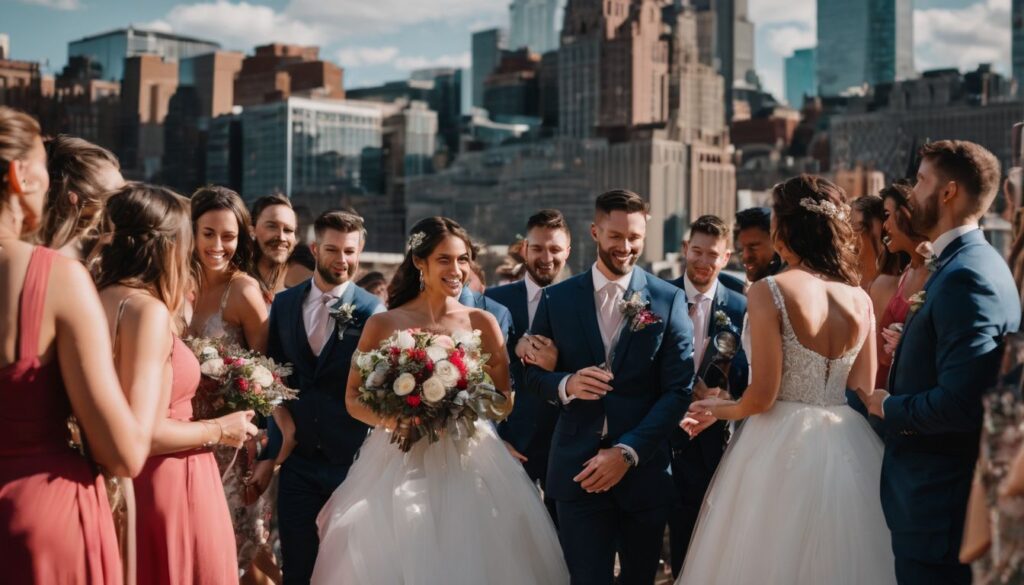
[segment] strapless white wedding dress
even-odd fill
[[[362,447],[344,482],[340,485],[317,517],[320,545],[312,582],[318,585],[566,585],[570,581],[554,525],[522,466],[511,457],[491,424],[478,421],[473,439],[456,439],[448,434],[432,444],[420,439],[407,454],[390,442],[389,432],[379,427],[373,430]]]
[[[883,445],[866,420],[846,404],[845,393],[847,378],[861,347],[833,361],[803,346],[795,336],[778,286],[770,276],[767,281],[783,321],[783,371],[778,400],[770,410],[746,420],[728,447],[705,498],[678,585],[868,585],[896,584],[890,538],[881,507],[879,491]]]

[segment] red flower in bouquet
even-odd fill
[[[408,405],[415,408],[421,406],[421,398],[417,395],[410,395],[406,397],[406,401]]]

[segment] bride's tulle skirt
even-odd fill
[[[883,445],[862,416],[846,406],[824,407],[780,401],[768,412],[749,418],[728,448],[708,491],[678,584],[687,585],[843,585],[887,585],[896,583],[889,533],[882,513],[879,491]]]
[[[389,442],[389,433],[379,427],[369,435],[347,477],[322,510],[317,521],[321,541],[312,583],[316,584],[375,585],[566,585],[569,579],[556,532],[537,491],[520,464],[511,457],[490,424],[478,423],[475,438],[459,441],[448,436],[433,444],[421,440],[406,454]]]

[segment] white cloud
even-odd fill
[[[816,20],[816,0],[755,0],[750,2],[748,18],[759,26],[772,23],[800,23],[810,27],[814,31]],[[863,0],[849,0],[853,1],[865,1]]]
[[[21,0],[23,3],[51,8],[53,9],[67,11],[77,10],[82,7],[79,0]]]
[[[216,2],[181,5],[176,6],[164,17],[147,25],[154,26],[195,37],[214,39],[226,47],[247,51],[256,45],[277,42],[305,45],[321,45],[331,40],[331,32],[316,19],[301,20],[276,12],[272,8],[253,4],[243,1],[236,3],[225,0],[217,0]]]
[[[795,50],[817,46],[816,29],[813,25],[809,27],[803,23],[790,23],[769,29],[766,33],[769,45],[775,53],[783,57],[789,57]]]
[[[441,67],[466,68],[470,66],[471,62],[471,57],[469,52],[462,52],[464,53],[443,55],[437,57],[431,58],[419,56],[411,57],[400,57],[395,60],[394,67],[399,70],[408,71],[428,68]]]
[[[399,54],[399,48],[391,46],[385,46],[383,47],[354,47],[341,49],[337,53],[338,62],[345,67],[358,67],[365,66],[380,65],[392,62]]]
[[[490,20],[499,15],[507,15],[508,0],[336,0],[325,2],[321,0],[292,0],[285,10],[285,14],[298,19],[313,20],[327,24],[338,34],[347,34],[363,36],[386,32],[392,32],[407,26],[436,21],[481,20]]]
[[[920,71],[937,68],[956,67],[962,70],[973,69],[980,63],[991,63],[997,65],[1004,73],[1008,73],[1009,67],[1011,41],[1010,22],[1010,0],[982,0],[972,5],[956,9],[932,9],[916,10],[914,14],[915,66]]]

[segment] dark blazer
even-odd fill
[[[346,384],[352,356],[356,349],[366,321],[381,305],[380,300],[352,283],[337,304],[353,303],[356,307],[353,321],[346,326],[336,325],[319,357],[315,356],[310,348],[302,314],[302,306],[312,286],[312,279],[276,295],[271,308],[267,355],[278,362],[293,364],[293,372],[287,381],[288,385],[299,390],[298,398],[285,403],[295,422],[297,443],[296,452],[307,458],[325,457],[332,463],[350,465],[370,428],[349,416],[345,403]]]
[[[692,449],[699,449],[703,454],[704,465],[712,472],[717,466],[724,452],[726,424],[725,420],[716,423],[691,440],[687,434],[679,428],[674,429],[672,437],[673,454],[680,455]],[[716,314],[720,310],[726,314],[736,335],[741,335],[747,307],[746,297],[731,290],[720,280],[708,320],[707,340],[724,328],[717,323]],[[735,399],[741,396],[749,382],[749,368],[747,356],[741,348],[733,359],[729,373],[730,389]],[[670,283],[685,292],[684,277],[680,277]]]
[[[503,333],[505,339],[507,344],[513,333],[513,321],[512,316],[507,307],[496,301],[487,297],[483,294],[474,292],[467,287],[463,287],[459,300],[464,306],[481,309],[491,314],[495,317]]]
[[[985,241],[981,230],[974,230],[953,241],[937,260],[936,270],[924,287],[925,303],[909,317],[890,372],[889,386],[892,394],[884,403],[885,452],[882,469],[881,502],[892,535],[894,555],[932,563],[956,563],[978,450],[983,411],[982,394],[996,382],[1003,337],[1020,327],[1020,302],[1011,273],[1002,257]]]
[[[741,279],[724,272],[720,272],[718,278],[719,283],[724,285],[729,290],[745,297],[745,281]],[[682,277],[678,278],[673,284],[682,282]],[[678,286],[682,287],[682,285],[678,283]]]
[[[518,391],[515,398],[514,408],[510,416],[498,426],[499,435],[531,460],[539,456],[546,462],[552,435],[559,411],[557,403],[549,402],[526,390],[525,369],[522,363],[515,354],[515,348],[519,340],[530,328],[526,282],[522,280],[504,286],[487,289],[485,295],[508,308],[512,317],[513,333],[508,340],[508,351],[513,385]],[[544,470],[537,470],[543,476]]]
[[[685,295],[674,286],[635,267],[628,291],[638,291],[661,321],[634,333],[626,324],[615,348],[611,366],[614,376],[612,392],[600,400],[575,400],[562,407],[553,436],[547,480],[548,493],[558,501],[572,501],[589,495],[572,479],[599,450],[603,423],[607,417],[608,432],[605,444],[625,443],[636,451],[640,462],[610,491],[618,505],[627,510],[639,510],[672,503],[674,489],[668,469],[670,461],[668,437],[681,419],[690,402],[694,372],[692,344],[693,336]],[[548,372],[535,366],[527,366],[526,387],[547,402],[559,403],[558,388],[562,379],[583,368],[602,364],[606,359],[595,306],[592,273],[588,271],[545,289],[531,329],[535,333],[551,338],[560,350],[555,372]]]

